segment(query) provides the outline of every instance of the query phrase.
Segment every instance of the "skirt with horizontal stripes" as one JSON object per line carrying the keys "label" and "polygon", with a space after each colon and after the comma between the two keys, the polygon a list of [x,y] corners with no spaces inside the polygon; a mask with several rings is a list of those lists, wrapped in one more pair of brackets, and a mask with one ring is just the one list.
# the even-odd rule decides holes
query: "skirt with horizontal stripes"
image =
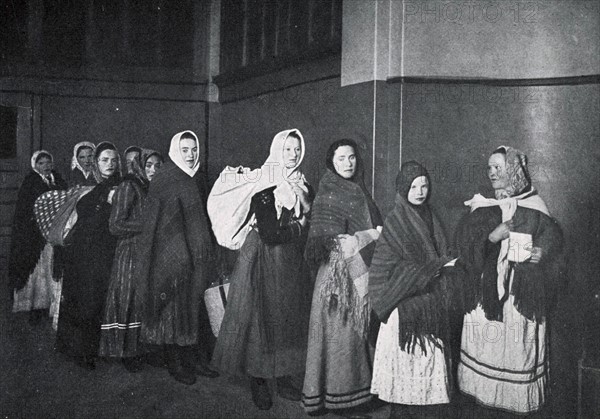
{"label": "skirt with horizontal stripes", "polygon": [[[329,310],[329,296],[325,296],[318,292],[314,292],[311,311],[305,377],[302,395],[302,403],[306,413],[315,412],[324,408],[329,409],[339,409],[353,407],[367,402],[372,399],[371,389],[373,349],[365,335],[357,332],[349,319],[335,310]],[[328,276],[330,270],[327,265],[322,265],[317,275],[315,290],[321,289],[320,282],[331,280]]]}
{"label": "skirt with horizontal stripes", "polygon": [[133,255],[135,242],[130,238],[120,240],[115,253],[115,259],[112,267],[111,278],[108,290],[101,327],[101,333],[99,355],[103,357],[114,357],[119,358],[138,356],[141,351],[138,343],[141,326],[141,315],[135,304],[134,264]]}
{"label": "skirt with horizontal stripes", "polygon": [[545,400],[545,391],[548,378],[548,356],[546,344],[546,322],[537,322],[528,320],[517,311],[514,305],[514,298],[512,294],[505,303],[503,310],[503,321],[491,321],[486,318],[483,309],[479,306],[464,317],[460,361],[458,371],[458,379],[459,387],[462,392],[472,396],[483,405],[512,412],[525,413],[540,410]]}

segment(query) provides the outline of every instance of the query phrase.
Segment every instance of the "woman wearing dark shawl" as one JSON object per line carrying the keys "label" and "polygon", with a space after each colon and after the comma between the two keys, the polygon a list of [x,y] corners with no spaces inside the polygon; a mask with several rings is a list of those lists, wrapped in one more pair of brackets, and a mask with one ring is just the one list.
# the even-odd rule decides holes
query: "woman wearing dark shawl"
{"label": "woman wearing dark shawl", "polygon": [[308,413],[316,413],[324,408],[333,409],[351,408],[369,401],[372,397],[370,391],[372,367],[372,349],[368,341],[370,310],[367,297],[368,279],[368,270],[382,223],[380,214],[362,180],[362,167],[356,142],[345,139],[334,142],[330,147],[326,156],[327,171],[320,181],[318,193],[313,204],[312,215],[305,257],[317,272],[312,302],[305,376],[302,399],[303,406]]}
{"label": "woman wearing dark shawl", "polygon": [[130,372],[138,372],[141,368],[141,350],[138,344],[139,332],[141,328],[141,310],[134,304],[135,291],[134,274],[136,270],[136,262],[134,254],[139,235],[142,230],[142,205],[147,193],[150,181],[154,175],[156,166],[160,167],[163,160],[161,154],[152,150],[143,150],[141,154],[141,168],[139,159],[132,159],[131,164],[131,172],[126,175],[122,183],[117,187],[113,201],[112,210],[109,223],[109,228],[112,235],[119,237],[115,253],[101,328],[101,335],[99,355],[105,357],[121,358],[124,365]]}
{"label": "woman wearing dark shawl", "polygon": [[548,352],[546,334],[548,316],[564,276],[562,265],[563,236],[557,222],[551,217],[545,204],[531,184],[526,156],[517,149],[502,146],[493,152],[488,162],[488,176],[495,191],[496,199],[487,199],[478,194],[465,203],[472,210],[460,221],[456,239],[459,258],[456,264],[457,273],[465,282],[465,311],[460,362],[458,369],[458,383],[461,391],[472,396],[481,404],[517,413],[526,413],[540,410],[545,400],[545,391],[548,380]]}
{"label": "woman wearing dark shawl", "polygon": [[382,400],[393,403],[391,418],[428,413],[433,407],[411,408],[403,405],[434,405],[450,402],[449,371],[445,355],[448,339],[448,278],[439,275],[442,268],[450,260],[446,238],[441,223],[428,204],[431,187],[430,178],[425,168],[416,162],[411,161],[403,164],[396,180],[396,197],[394,209],[386,218],[381,236],[377,244],[369,274],[369,296],[373,310],[382,322],[377,341],[371,392]]}
{"label": "woman wearing dark shawl", "polygon": [[200,143],[192,131],[182,131],[172,138],[169,152],[170,162],[166,162],[150,184],[143,213],[142,231],[137,241],[135,278],[137,303],[144,311],[140,340],[145,344],[163,347],[167,356],[169,374],[178,381],[190,385],[196,382],[196,373],[212,377],[216,376],[215,372],[209,369],[201,357],[200,364],[196,365],[196,345],[200,345],[203,351],[208,337],[202,334],[209,327],[206,310],[202,297],[209,283],[213,261],[213,243],[205,207],[205,174],[200,170]]}
{"label": "woman wearing dark shawl", "polygon": [[72,357],[81,366],[88,369],[94,369],[99,346],[101,321],[117,239],[109,233],[109,225],[114,189],[120,182],[120,158],[115,146],[107,142],[101,142],[95,150],[94,178],[99,183],[76,203],[77,220],[67,238],[64,250],[65,256],[65,264],[57,336],[57,350]]}
{"label": "woman wearing dark shawl", "polygon": [[93,173],[94,161],[95,146],[92,142],[84,141],[76,144],[73,149],[73,154],[71,162],[71,170],[68,183],[69,187],[78,186],[95,186],[97,181]]}
{"label": "woman wearing dark shawl", "polygon": [[39,196],[48,191],[66,189],[67,186],[58,173],[53,170],[53,156],[45,150],[35,151],[31,159],[31,166],[32,170],[25,178],[19,190],[15,211],[9,260],[9,287],[11,296],[14,292],[13,312],[30,311],[30,321],[35,324],[41,320],[42,311],[49,308],[51,304],[53,280],[53,258],[54,250],[51,244],[47,244],[38,227],[34,215],[34,203]]}
{"label": "woman wearing dark shawl", "polygon": [[[305,152],[304,140],[298,130],[287,130],[277,133],[272,142],[269,156],[262,168],[271,170],[262,172],[258,181],[247,181],[252,191],[245,202],[248,224],[251,228],[242,246],[233,271],[226,309],[213,356],[213,365],[221,371],[236,375],[250,376],[253,402],[261,409],[265,410],[273,406],[266,379],[277,378],[278,395],[286,399],[300,401],[301,392],[292,384],[292,376],[301,376],[304,369],[310,305],[310,279],[304,264],[303,255],[307,229],[307,219],[305,215],[310,209],[313,194],[299,168]],[[221,185],[217,184],[209,199],[212,207],[219,199],[234,205],[236,195],[240,196],[239,185],[229,193],[216,194]],[[214,213],[213,226],[221,222],[227,222]]]}

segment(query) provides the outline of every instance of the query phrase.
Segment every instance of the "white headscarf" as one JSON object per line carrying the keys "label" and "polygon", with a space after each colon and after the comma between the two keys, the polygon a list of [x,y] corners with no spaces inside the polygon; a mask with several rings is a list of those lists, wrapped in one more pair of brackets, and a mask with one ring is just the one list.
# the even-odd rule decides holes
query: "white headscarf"
{"label": "white headscarf", "polygon": [[54,184],[55,181],[54,176],[51,172],[49,176],[50,178],[49,180],[43,173],[39,172],[36,166],[36,163],[39,155],[42,154],[48,155],[51,161],[53,162],[53,156],[48,152],[44,150],[40,150],[35,152],[34,152],[31,158],[31,166],[33,170],[34,171],[43,179],[46,184],[51,185],[49,184]]}
{"label": "white headscarf", "polygon": [[[269,156],[261,168],[253,170],[241,166],[237,167],[227,166],[222,172],[213,187],[208,198],[207,209],[217,241],[222,245],[231,249],[239,249],[243,243],[254,221],[254,216],[245,224],[250,209],[252,196],[261,191],[276,185],[274,192],[276,209],[279,217],[283,207],[294,210],[299,216],[300,206],[299,199],[293,191],[292,184],[297,185],[306,191],[305,178],[299,168],[305,154],[305,143],[302,135],[298,129],[290,129],[278,133],[274,138],[271,144]],[[285,142],[292,132],[300,139],[301,153],[294,168],[286,168],[283,155]]]}
{"label": "white headscarf", "polygon": [[84,147],[91,148],[94,153],[96,146],[92,143],[87,141],[83,141],[76,144],[73,149],[73,154],[71,164],[71,170],[74,170],[76,168],[80,170],[86,179],[93,173],[91,169],[88,173],[83,169],[79,163],[77,156],[80,148]]}
{"label": "white headscarf", "polygon": [[[198,170],[200,166],[200,144],[196,135],[194,132],[188,130],[178,133],[172,138],[168,155],[173,162],[175,164],[183,171],[191,177],[195,175]],[[186,163],[181,152],[180,145],[181,138],[184,134],[188,134],[192,136],[196,143],[198,150],[194,164],[191,169]]]}

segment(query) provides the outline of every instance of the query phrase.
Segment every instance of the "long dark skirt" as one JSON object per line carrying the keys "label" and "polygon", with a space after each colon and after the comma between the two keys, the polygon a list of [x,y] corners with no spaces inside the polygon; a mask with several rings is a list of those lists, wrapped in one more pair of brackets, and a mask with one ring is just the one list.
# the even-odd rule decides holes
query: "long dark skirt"
{"label": "long dark skirt", "polygon": [[264,244],[256,231],[251,231],[242,247],[232,274],[226,310],[213,355],[212,364],[218,370],[235,375],[248,375],[256,377],[269,378],[301,374],[305,366],[308,325],[310,309],[310,280],[303,261],[301,245],[296,242],[272,246]]}
{"label": "long dark skirt", "polygon": [[101,318],[105,301],[116,244],[116,238],[110,235],[108,228],[108,221],[111,206],[105,203],[105,193],[100,189],[91,192],[78,203],[78,211],[80,218],[72,233],[69,243],[64,249],[64,272],[57,335],[56,348],[61,352],[74,357],[97,356],[99,346]]}

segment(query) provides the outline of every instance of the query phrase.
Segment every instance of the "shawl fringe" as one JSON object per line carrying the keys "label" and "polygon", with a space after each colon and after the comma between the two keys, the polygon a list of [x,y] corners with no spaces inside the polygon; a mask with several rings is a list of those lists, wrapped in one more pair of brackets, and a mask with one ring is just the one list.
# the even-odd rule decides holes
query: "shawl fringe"
{"label": "shawl fringe", "polygon": [[355,288],[340,246],[336,239],[334,242],[334,247],[329,256],[329,263],[326,265],[328,270],[327,277],[331,280],[323,281],[322,285],[318,291],[323,299],[327,301],[328,306],[328,315],[337,312],[341,315],[344,325],[351,323],[351,327],[360,335],[365,338],[368,336],[368,327],[370,319],[370,309],[367,298],[361,298],[358,294]]}

